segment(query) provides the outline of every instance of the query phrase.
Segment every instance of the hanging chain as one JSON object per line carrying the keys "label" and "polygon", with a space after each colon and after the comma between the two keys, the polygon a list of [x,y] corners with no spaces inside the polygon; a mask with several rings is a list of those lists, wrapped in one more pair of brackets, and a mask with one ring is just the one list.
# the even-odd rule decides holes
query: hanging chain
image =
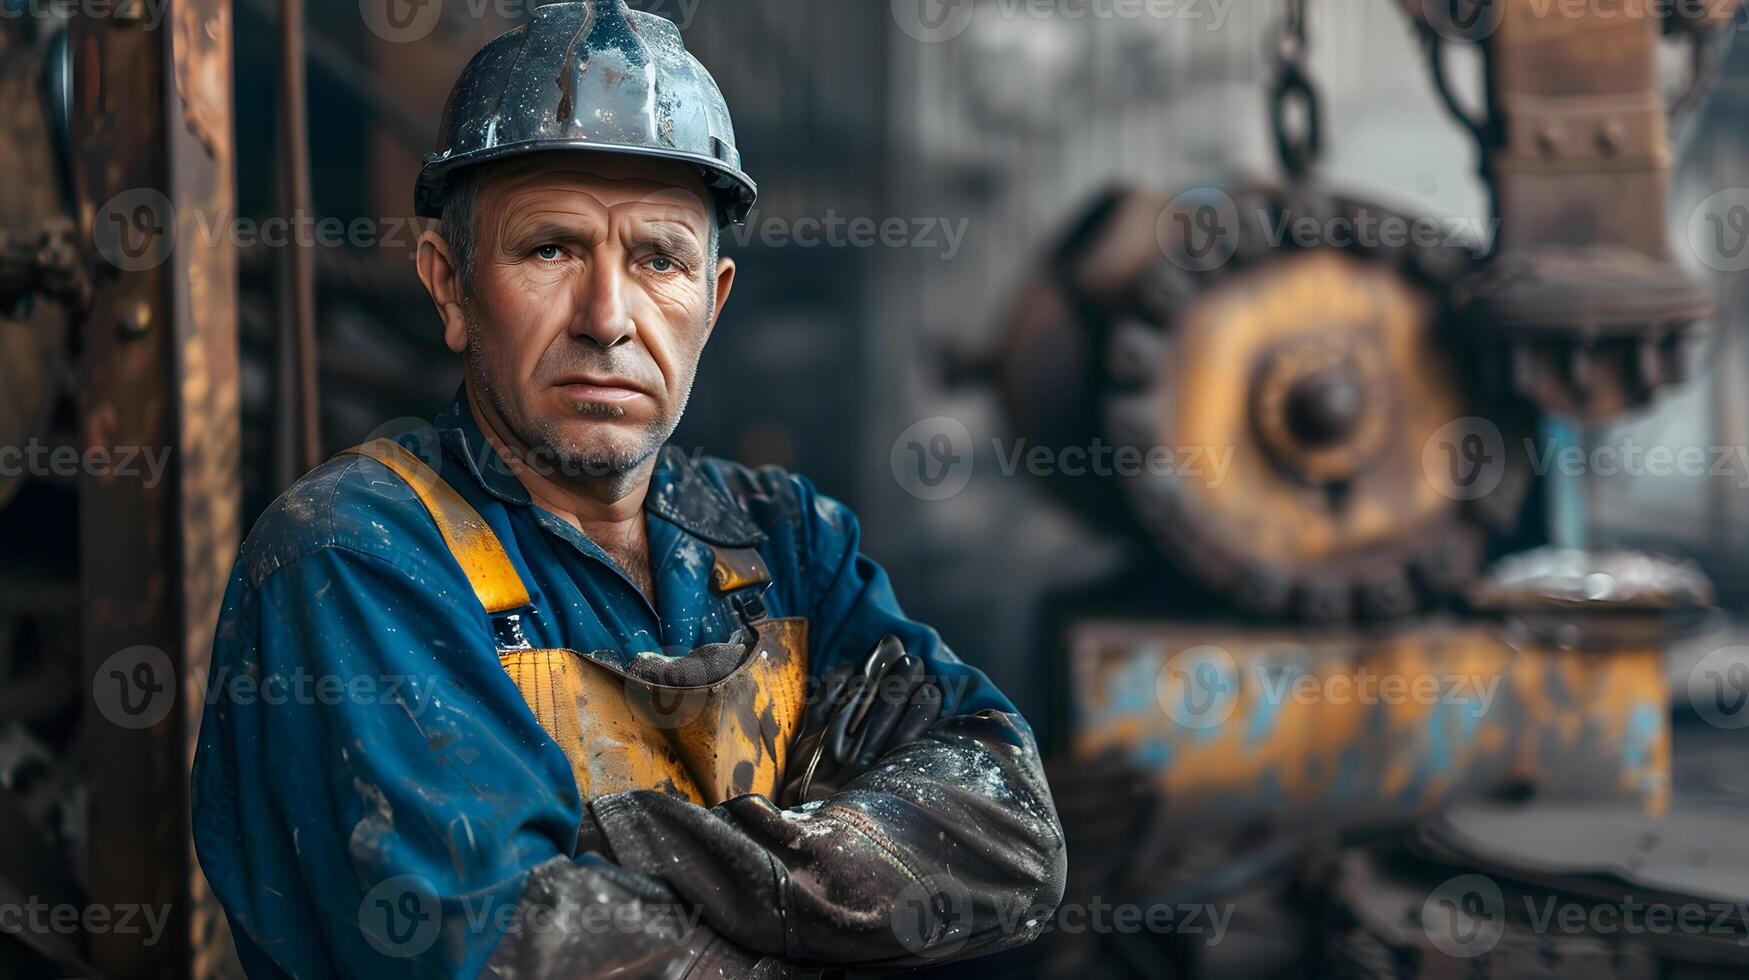
{"label": "hanging chain", "polygon": [[1285,62],[1299,62],[1307,46],[1306,0],[1286,0],[1283,18],[1283,29],[1280,41],[1280,59]]}
{"label": "hanging chain", "polygon": [[[1282,30],[1277,53],[1276,76],[1271,95],[1271,117],[1279,157],[1284,170],[1292,182],[1300,182],[1318,162],[1322,147],[1321,109],[1319,95],[1305,66],[1309,51],[1306,11],[1308,0],[1286,0]],[[1296,103],[1299,110],[1297,123],[1293,114]]]}
{"label": "hanging chain", "polygon": [[1683,89],[1672,103],[1669,111],[1674,121],[1681,122],[1701,103],[1710,88],[1718,69],[1718,45],[1713,37],[1703,30],[1684,31],[1689,48],[1688,76]]}

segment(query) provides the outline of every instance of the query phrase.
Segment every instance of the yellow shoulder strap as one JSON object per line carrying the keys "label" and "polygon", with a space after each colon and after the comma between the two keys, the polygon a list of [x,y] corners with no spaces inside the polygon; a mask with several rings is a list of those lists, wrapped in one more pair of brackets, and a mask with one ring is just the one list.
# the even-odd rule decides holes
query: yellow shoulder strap
{"label": "yellow shoulder strap", "polygon": [[463,498],[419,457],[395,441],[384,438],[343,451],[376,460],[405,480],[428,510],[443,538],[488,614],[496,615],[530,605],[531,597],[495,532]]}

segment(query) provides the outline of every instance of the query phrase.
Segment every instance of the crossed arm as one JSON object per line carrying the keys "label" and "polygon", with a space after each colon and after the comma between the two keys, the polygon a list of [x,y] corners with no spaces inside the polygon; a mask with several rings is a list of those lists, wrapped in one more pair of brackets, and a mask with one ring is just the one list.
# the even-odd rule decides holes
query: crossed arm
{"label": "crossed arm", "polygon": [[[819,804],[785,811],[761,796],[742,797],[709,809],[643,790],[579,802],[563,755],[541,730],[493,656],[489,625],[467,605],[468,586],[457,570],[405,550],[380,554],[361,547],[327,547],[297,558],[252,587],[240,571],[228,597],[195,776],[196,845],[251,975],[464,975],[571,976],[604,973],[681,977],[708,967],[732,975],[779,975],[788,963],[894,966],[974,955],[1027,942],[1061,896],[1064,867],[1062,836],[1029,729],[982,674],[952,658],[932,631],[903,617],[882,571],[858,553],[853,523],[808,561],[817,672],[867,651],[882,634],[894,633],[944,687],[943,713],[923,738],[893,750]],[[347,678],[345,697],[271,698],[267,691],[303,676]],[[579,851],[579,830],[593,826],[600,847]]]}

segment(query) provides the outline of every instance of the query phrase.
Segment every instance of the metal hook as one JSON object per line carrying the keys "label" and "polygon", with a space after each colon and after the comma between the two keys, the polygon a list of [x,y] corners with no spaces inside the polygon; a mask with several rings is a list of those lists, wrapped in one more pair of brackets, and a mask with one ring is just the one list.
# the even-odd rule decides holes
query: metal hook
{"label": "metal hook", "polygon": [[[1310,79],[1298,64],[1290,63],[1284,65],[1272,92],[1272,121],[1278,152],[1284,171],[1295,181],[1304,177],[1316,163],[1321,154],[1322,142],[1321,108],[1317,93]],[[1300,102],[1304,116],[1303,129],[1294,132],[1288,117],[1290,104],[1295,101]]]}

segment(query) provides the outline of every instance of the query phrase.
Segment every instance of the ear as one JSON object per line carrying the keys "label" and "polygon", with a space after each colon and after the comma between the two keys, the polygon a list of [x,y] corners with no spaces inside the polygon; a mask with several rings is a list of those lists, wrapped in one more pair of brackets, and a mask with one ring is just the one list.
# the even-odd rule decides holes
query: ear
{"label": "ear", "polygon": [[727,302],[733,286],[737,266],[732,258],[722,257],[719,261],[717,268],[716,289],[713,308],[708,327],[712,330]]}
{"label": "ear", "polygon": [[467,343],[466,320],[463,308],[464,292],[459,273],[447,243],[433,227],[421,232],[417,245],[416,268],[419,277],[432,299],[443,322],[445,344],[455,353],[464,353]]}

